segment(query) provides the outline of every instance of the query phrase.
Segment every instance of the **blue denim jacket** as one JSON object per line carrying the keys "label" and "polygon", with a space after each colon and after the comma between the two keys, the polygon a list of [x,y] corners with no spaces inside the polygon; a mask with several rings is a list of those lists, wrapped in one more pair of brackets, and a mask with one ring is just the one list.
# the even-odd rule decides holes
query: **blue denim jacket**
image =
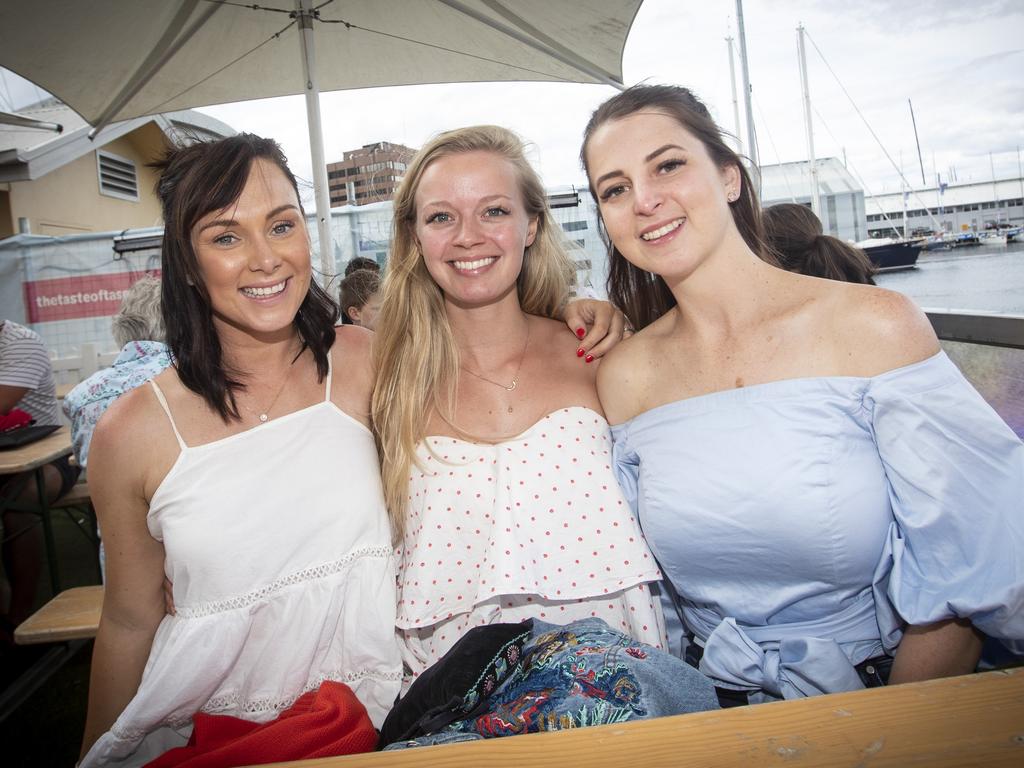
{"label": "blue denim jacket", "polygon": [[392,749],[621,722],[719,708],[712,681],[683,661],[611,629],[603,620],[591,618],[560,627],[535,620],[532,635],[523,650],[522,664],[491,696],[486,713],[454,723],[437,733],[391,745]]}

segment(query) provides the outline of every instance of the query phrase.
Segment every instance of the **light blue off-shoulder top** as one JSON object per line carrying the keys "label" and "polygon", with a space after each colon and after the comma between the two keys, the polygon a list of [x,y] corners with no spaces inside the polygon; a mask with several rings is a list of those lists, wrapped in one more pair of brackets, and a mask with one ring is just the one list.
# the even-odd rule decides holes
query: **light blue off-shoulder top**
{"label": "light blue off-shoulder top", "polygon": [[700,667],[723,687],[752,691],[752,700],[790,698],[863,687],[853,665],[897,648],[904,624],[919,625],[963,617],[987,634],[1009,641],[1024,640],[1024,445],[971,386],[942,351],[929,359],[869,378],[833,377],[786,380],[695,397],[659,406],[613,428],[615,471],[667,579],[675,591],[684,627],[665,606],[672,648],[687,634],[705,648]]}

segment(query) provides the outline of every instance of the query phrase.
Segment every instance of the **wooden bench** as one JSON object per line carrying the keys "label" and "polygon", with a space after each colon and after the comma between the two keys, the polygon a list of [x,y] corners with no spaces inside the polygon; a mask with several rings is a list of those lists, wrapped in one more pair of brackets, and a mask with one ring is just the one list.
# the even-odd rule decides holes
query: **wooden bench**
{"label": "wooden bench", "polygon": [[61,592],[15,629],[15,642],[20,645],[28,645],[94,638],[98,628],[102,606],[104,590],[102,585],[72,588]]}
{"label": "wooden bench", "polygon": [[456,744],[277,764],[291,768],[345,768],[403,766],[422,768],[453,768],[592,765],[643,768],[678,766],[686,768],[724,768],[728,766],[851,766],[890,767],[1017,766],[1024,764],[1024,669],[1014,669],[826,696],[642,721]]}
{"label": "wooden bench", "polygon": [[38,660],[0,693],[0,724],[85,645],[97,633],[103,601],[103,586],[89,586],[69,589],[61,592],[15,629],[14,640],[19,645],[52,644]]}

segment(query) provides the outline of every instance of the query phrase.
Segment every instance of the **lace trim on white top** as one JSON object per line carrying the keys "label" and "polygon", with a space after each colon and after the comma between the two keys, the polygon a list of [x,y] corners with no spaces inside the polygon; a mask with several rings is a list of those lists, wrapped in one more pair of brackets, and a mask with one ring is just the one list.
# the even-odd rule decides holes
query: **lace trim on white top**
{"label": "lace trim on white top", "polygon": [[[272,712],[279,713],[292,706],[299,697],[308,692],[316,689],[326,681],[340,682],[350,686],[355,683],[365,679],[393,682],[402,681],[402,671],[387,672],[364,669],[357,671],[344,673],[339,669],[332,673],[321,674],[312,680],[296,695],[280,699],[263,698],[243,702],[239,695],[213,697],[199,711],[212,714],[229,712],[234,716],[257,716]],[[136,728],[125,728],[115,724],[109,732],[117,739],[130,742],[141,741],[150,732],[164,726],[176,729],[189,725],[192,721],[193,714],[169,717],[148,730]]]}
{"label": "lace trim on white top", "polygon": [[318,580],[342,571],[354,561],[363,558],[390,558],[393,554],[393,549],[389,546],[377,546],[353,550],[337,561],[316,566],[289,574],[248,593],[223,600],[176,607],[175,617],[185,619],[192,619],[247,607],[289,586],[304,582]]}
{"label": "lace trim on white top", "polygon": [[298,694],[282,699],[263,698],[244,701],[237,695],[214,697],[203,706],[201,711],[212,714],[228,711],[234,716],[259,716],[271,712],[280,712],[293,705],[300,696],[319,687],[325,681],[340,682],[350,686],[364,679],[370,679],[388,681],[401,681],[403,672],[384,672],[366,669],[347,672],[338,669],[333,672],[319,675],[308,683]]}

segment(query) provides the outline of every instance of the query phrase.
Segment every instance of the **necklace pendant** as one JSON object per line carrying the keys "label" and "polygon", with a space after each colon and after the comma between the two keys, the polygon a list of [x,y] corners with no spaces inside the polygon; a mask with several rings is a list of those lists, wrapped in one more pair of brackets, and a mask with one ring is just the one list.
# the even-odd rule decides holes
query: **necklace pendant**
{"label": "necklace pendant", "polygon": [[268,414],[264,413],[260,414],[259,414],[258,418],[261,423],[264,423],[268,421]]}
{"label": "necklace pendant", "polygon": [[506,391],[510,391],[508,392],[514,391],[517,387],[517,378],[514,378],[509,386],[505,387]]}

